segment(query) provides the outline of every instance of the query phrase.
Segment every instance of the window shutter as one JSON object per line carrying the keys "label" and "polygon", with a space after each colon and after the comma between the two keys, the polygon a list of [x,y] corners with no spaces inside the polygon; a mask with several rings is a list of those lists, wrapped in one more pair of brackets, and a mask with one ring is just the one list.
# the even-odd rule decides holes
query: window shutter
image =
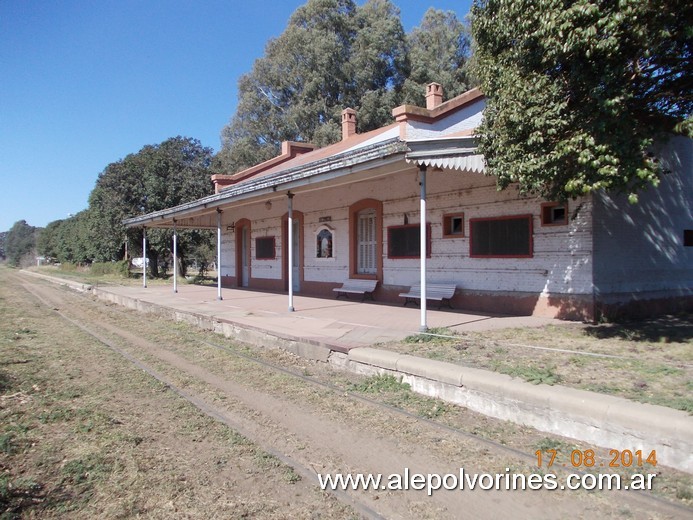
{"label": "window shutter", "polygon": [[357,230],[358,234],[357,238],[358,246],[358,261],[357,272],[360,274],[374,274],[377,272],[376,265],[376,249],[375,222],[376,216],[374,210],[370,209],[359,213]]}

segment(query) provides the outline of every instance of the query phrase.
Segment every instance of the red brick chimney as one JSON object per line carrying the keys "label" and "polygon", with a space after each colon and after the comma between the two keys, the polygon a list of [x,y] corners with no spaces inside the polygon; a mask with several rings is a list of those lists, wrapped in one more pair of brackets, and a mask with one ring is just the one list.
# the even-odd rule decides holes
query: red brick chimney
{"label": "red brick chimney", "polygon": [[431,83],[427,85],[426,98],[426,107],[429,111],[442,104],[443,99],[443,89],[441,84],[435,83]]}
{"label": "red brick chimney", "polygon": [[356,134],[356,110],[349,108],[347,108],[342,111],[342,141],[348,138],[352,135]]}

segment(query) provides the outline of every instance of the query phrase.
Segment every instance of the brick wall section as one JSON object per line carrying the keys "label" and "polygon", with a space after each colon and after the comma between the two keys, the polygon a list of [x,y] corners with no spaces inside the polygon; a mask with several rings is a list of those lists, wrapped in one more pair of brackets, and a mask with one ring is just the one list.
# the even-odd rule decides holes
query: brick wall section
{"label": "brick wall section", "polygon": [[641,193],[638,204],[630,204],[625,196],[601,194],[595,198],[594,243],[594,279],[596,299],[604,312],[612,315],[618,312],[617,308],[628,302],[628,314],[650,314],[656,311],[655,306],[661,311],[662,299],[668,299],[670,311],[693,310],[693,247],[685,247],[683,243],[683,229],[693,229],[693,140],[680,137],[672,140],[658,152],[665,166],[671,173],[663,177],[660,186]]}
{"label": "brick wall section", "polygon": [[[558,315],[568,299],[573,310],[576,301],[591,301],[592,274],[591,201],[587,199],[569,204],[570,220],[568,225],[547,227],[541,225],[541,199],[519,197],[514,189],[498,192],[492,179],[481,174],[453,171],[428,173],[428,220],[431,224],[432,254],[428,262],[429,281],[455,282],[461,290],[454,303],[461,308],[527,314]],[[376,299],[399,301],[397,294],[419,280],[419,259],[387,259],[387,226],[419,223],[419,188],[416,168],[402,163],[403,171],[394,175],[338,187],[296,194],[293,207],[304,214],[304,278],[302,290],[320,294],[331,294],[331,288],[349,278],[349,259],[348,218],[349,206],[362,199],[377,198],[383,202],[383,278]],[[286,199],[274,199],[270,210],[261,202],[225,212],[225,219],[249,218],[252,222],[251,252],[252,262],[251,287],[282,290],[282,237],[281,218],[287,212]],[[532,258],[487,259],[469,257],[469,218],[506,216],[533,214],[534,253]],[[334,259],[316,258],[316,233],[327,223],[334,234]],[[443,214],[464,213],[465,236],[458,238],[443,238]],[[255,237],[276,236],[276,260],[255,260]],[[235,274],[235,241],[232,233],[224,231],[222,273]]]}

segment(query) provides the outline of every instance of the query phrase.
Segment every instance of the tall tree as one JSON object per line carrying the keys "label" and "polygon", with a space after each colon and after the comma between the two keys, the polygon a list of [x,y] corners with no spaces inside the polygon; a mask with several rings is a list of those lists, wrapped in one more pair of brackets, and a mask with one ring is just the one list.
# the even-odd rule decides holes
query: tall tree
{"label": "tall tree", "polygon": [[16,267],[20,265],[24,259],[30,255],[35,251],[36,235],[36,228],[29,225],[24,219],[16,222],[8,232],[5,244],[5,252],[9,264]]}
{"label": "tall tree", "polygon": [[348,68],[352,89],[345,101],[358,112],[358,131],[368,131],[386,125],[392,121],[392,109],[401,103],[404,83],[410,71],[410,65],[405,32],[400,21],[400,10],[388,0],[370,0],[357,9],[355,20],[356,28],[349,59]]}
{"label": "tall tree", "polygon": [[6,256],[5,249],[6,238],[8,233],[8,231],[3,231],[5,232],[0,232],[0,260],[5,260]]}
{"label": "tall tree", "polygon": [[[210,179],[211,149],[203,147],[196,139],[179,137],[169,139],[158,145],[147,145],[138,152],[108,166],[100,175],[89,199],[89,217],[90,231],[95,240],[94,260],[99,261],[122,259],[126,232],[122,224],[124,218],[172,207],[210,194],[214,191]],[[170,248],[171,232],[155,232],[150,235],[150,264],[155,274],[158,255],[165,255]],[[182,255],[191,241],[202,240],[202,234],[196,233],[181,234],[180,249]],[[138,242],[141,237],[140,233],[132,237]]]}
{"label": "tall tree", "polygon": [[59,239],[58,234],[60,229],[64,222],[64,220],[57,220],[49,223],[45,228],[41,229],[38,235],[36,245],[38,253],[49,258],[58,258]]}
{"label": "tall tree", "polygon": [[97,236],[92,237],[90,233],[90,212],[88,208],[71,217],[60,221],[56,227],[52,226],[53,222],[45,228],[56,235],[53,241],[55,257],[62,263],[89,264],[94,261],[95,251],[103,240],[108,240],[110,235]]}
{"label": "tall tree", "polygon": [[309,141],[321,147],[336,141],[341,137],[340,112],[348,106],[359,110],[359,130],[364,131],[380,126],[391,119],[390,111],[396,103],[408,68],[404,33],[397,8],[388,0],[370,0],[358,8],[352,0],[309,0],[292,15],[285,31],[267,44],[264,56],[256,61],[251,72],[239,80],[239,102],[236,114],[222,132],[222,147],[216,167],[228,171],[236,171],[255,164],[276,155],[282,140]]}
{"label": "tall tree", "polygon": [[650,149],[656,139],[674,132],[690,133],[693,84],[692,39],[693,3],[683,0],[624,0],[617,2],[602,0],[520,0],[512,2],[501,0],[475,0],[472,9],[472,25],[476,48],[476,72],[487,98],[487,105],[480,131],[480,151],[485,155],[489,173],[497,176],[500,188],[517,181],[522,191],[537,193],[551,199],[574,197],[600,189],[622,190],[629,193],[631,201],[637,200],[637,191],[658,182],[660,171]]}
{"label": "tall tree", "polygon": [[425,106],[425,87],[432,82],[441,83],[447,99],[467,91],[470,85],[467,68],[470,52],[470,41],[468,29],[452,11],[445,11],[429,8],[426,12],[420,25],[412,30],[408,37],[409,53],[411,64],[411,72],[405,81],[404,92],[406,103]]}

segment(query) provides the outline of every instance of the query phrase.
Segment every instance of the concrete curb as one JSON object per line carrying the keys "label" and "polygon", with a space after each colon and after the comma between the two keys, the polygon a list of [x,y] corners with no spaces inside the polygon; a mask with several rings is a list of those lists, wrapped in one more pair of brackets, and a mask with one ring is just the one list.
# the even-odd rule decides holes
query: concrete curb
{"label": "concrete curb", "polygon": [[64,286],[76,291],[81,292],[89,292],[92,290],[93,286],[89,284],[85,284],[81,282],[64,279],[38,273],[31,271],[25,270],[21,270],[21,273],[25,274],[51,282],[59,285]]}
{"label": "concrete curb", "polygon": [[359,348],[350,350],[346,358],[334,364],[362,374],[380,374],[387,373],[400,377],[417,392],[458,404],[490,416],[537,428],[542,431],[563,435],[617,450],[642,450],[646,455],[656,449],[658,463],[688,472],[693,472],[693,418],[685,412],[665,407],[640,403],[621,398],[561,386],[535,385],[502,374],[371,348]]}
{"label": "concrete curb", "polygon": [[327,362],[330,352],[337,350],[345,352],[345,349],[326,344],[315,340],[285,335],[280,336],[252,326],[213,316],[189,311],[183,311],[162,305],[112,293],[102,287],[93,287],[91,293],[100,299],[144,313],[150,313],[176,321],[188,323],[202,329],[225,335],[246,343],[267,348],[281,348],[304,358],[320,361]]}
{"label": "concrete curb", "polygon": [[616,450],[641,450],[645,457],[656,449],[658,463],[693,474],[693,417],[684,412],[660,406],[639,403],[621,398],[561,386],[535,385],[502,374],[370,347],[347,348],[312,339],[272,333],[259,328],[210,315],[177,309],[110,292],[105,288],[70,281],[28,271],[23,272],[83,292],[90,292],[99,298],[140,312],[151,313],[177,321],[181,321],[258,346],[284,349],[302,357],[328,363],[335,368],[365,375],[390,374],[403,379],[415,392],[460,405],[492,417],[534,427],[542,431],[562,435]]}

